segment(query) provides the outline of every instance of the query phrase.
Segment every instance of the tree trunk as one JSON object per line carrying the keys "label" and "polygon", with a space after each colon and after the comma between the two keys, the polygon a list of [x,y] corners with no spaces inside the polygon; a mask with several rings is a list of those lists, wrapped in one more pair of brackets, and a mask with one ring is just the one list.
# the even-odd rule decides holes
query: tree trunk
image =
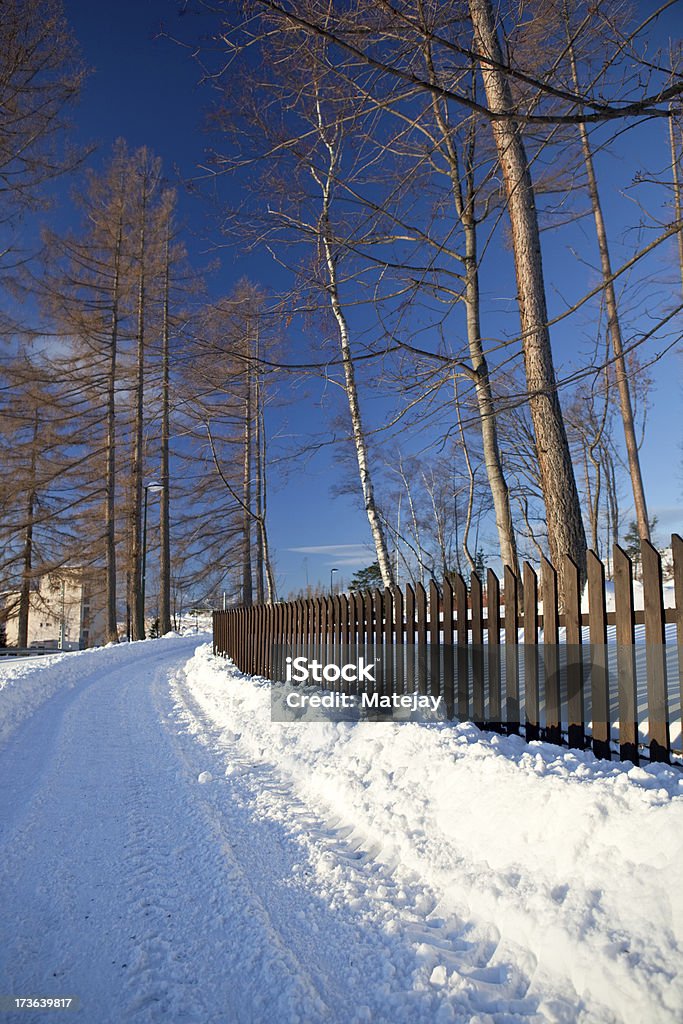
{"label": "tree trunk", "polygon": [[605,451],[603,463],[605,468],[605,477],[610,515],[611,534],[608,548],[612,548],[619,543],[619,521],[620,517],[619,502],[615,469],[614,463],[613,459],[609,459]]}
{"label": "tree trunk", "polygon": [[505,182],[514,254],[522,335],[522,344],[530,410],[533,423],[545,509],[551,558],[561,575],[564,555],[569,555],[578,566],[583,580],[586,572],[586,541],[579,499],[563,417],[558,396],[549,334],[538,221],[533,187],[522,135],[514,116],[511,90],[503,69],[504,61],[496,31],[490,0],[469,0],[469,8],[480,58],[480,67],[489,106],[492,111],[506,116],[492,121],[491,126]]}
{"label": "tree trunk", "polygon": [[675,220],[678,225],[677,242],[678,250],[679,268],[681,276],[681,284],[683,290],[683,225],[682,218],[683,214],[681,197],[680,164],[680,159],[676,142],[673,105],[669,112],[669,138],[670,144]]}
{"label": "tree trunk", "polygon": [[[405,488],[408,500],[414,539],[415,537],[415,552],[418,564],[419,581],[423,586],[425,582],[425,567],[423,559],[423,554],[424,550],[421,544],[420,529],[409,481],[406,475],[401,457],[399,457],[399,472]],[[417,582],[413,576],[413,583]]]}
{"label": "tree trunk", "polygon": [[[447,118],[437,97],[433,96],[432,107],[441,136],[449,169],[455,208],[463,228],[465,239],[465,300],[468,346],[473,369],[475,390],[479,412],[485,466],[493,501],[502,564],[509,566],[521,581],[509,494],[501,459],[495,409],[487,362],[484,355],[481,336],[477,238],[477,223],[475,215],[475,189],[474,166],[475,133],[474,120],[468,145],[464,196],[458,155]],[[436,81],[430,47],[426,48],[426,59],[430,80]]]}
{"label": "tree trunk", "polygon": [[162,637],[171,630],[171,568],[170,545],[170,486],[169,463],[170,425],[170,329],[169,306],[170,278],[170,243],[171,223],[169,214],[166,224],[166,230],[164,260],[164,281],[162,357],[162,409],[161,432],[160,473],[161,490],[160,495],[160,551],[159,632]]}
{"label": "tree trunk", "polygon": [[[469,547],[469,533],[471,528],[475,493],[475,475],[472,465],[461,415],[460,404],[457,388],[457,378],[454,377],[454,396],[462,448],[468,473],[468,494],[467,507],[462,542],[462,549],[471,572],[476,572],[477,567]],[[518,577],[517,566],[510,566]]]}
{"label": "tree trunk", "polygon": [[135,395],[134,441],[132,472],[132,487],[130,519],[131,560],[130,573],[130,599],[132,640],[141,640],[145,638],[145,610],[143,606],[142,583],[143,538],[142,531],[144,438],[144,360],[145,346],[146,254],[146,223],[147,189],[145,182],[142,187],[140,216],[138,300],[137,315],[137,357]]}
{"label": "tree trunk", "polygon": [[26,521],[24,537],[24,545],[22,561],[22,577],[19,603],[17,645],[20,649],[28,647],[28,634],[33,561],[33,535],[36,495],[35,491],[37,451],[39,424],[39,415],[37,409],[34,414],[33,436],[31,449],[30,482],[26,510]]}
{"label": "tree trunk", "polygon": [[243,542],[242,569],[242,605],[249,607],[253,604],[251,545],[251,523],[252,519],[251,500],[252,440],[252,369],[247,359],[246,377],[243,470]]}
{"label": "tree trunk", "polygon": [[327,289],[333,314],[338,327],[339,341],[345,380],[345,387],[351,420],[353,437],[365,510],[373,539],[384,586],[389,587],[394,584],[393,572],[385,536],[375,497],[355,378],[355,369],[351,350],[348,326],[339,295],[338,281],[329,214],[332,192],[333,173],[337,157],[333,144],[328,141],[319,115],[318,131],[320,137],[328,152],[329,166],[324,182],[312,168],[310,172],[322,190],[323,206],[319,224],[319,237],[324,253],[328,279]]}
{"label": "tree trunk", "polygon": [[466,301],[468,344],[473,368],[476,375],[475,388],[480,418],[484,460],[493,502],[502,563],[510,568],[520,580],[518,555],[508,488],[503,469],[498,436],[495,408],[487,363],[482,347],[479,312],[479,288],[477,262],[476,227],[473,219],[466,218],[464,222],[466,241],[465,274],[466,278]]}
{"label": "tree trunk", "polygon": [[388,550],[380,517],[377,509],[355,380],[355,370],[351,353],[347,323],[338,297],[336,272],[329,242],[325,239],[324,246],[328,268],[330,284],[329,292],[333,311],[339,330],[339,339],[345,378],[345,386],[351,419],[353,435],[364,505],[371,531],[384,586],[389,587],[393,585],[393,574]]}
{"label": "tree trunk", "polygon": [[114,275],[112,293],[112,309],[109,358],[109,373],[107,385],[107,413],[105,538],[105,639],[107,643],[118,642],[117,605],[116,526],[116,383],[118,344],[121,259],[123,228],[123,210],[119,214],[114,261]]}
{"label": "tree trunk", "polygon": [[263,588],[263,578],[264,572],[267,597],[268,602],[273,604],[277,599],[277,594],[270,553],[267,530],[267,462],[263,388],[259,376],[257,376],[256,411],[257,441],[257,473],[258,489],[257,510],[258,542],[261,588]]}
{"label": "tree trunk", "polygon": [[[585,124],[579,124],[578,128],[580,136],[600,256],[608,321],[608,331],[615,359],[615,374],[618,391],[638,530],[641,540],[650,540],[650,529],[636,435],[631,395],[623,349],[623,345],[606,231],[588,135]],[[569,35],[568,50],[575,91],[579,93],[580,87],[573,46]]]}
{"label": "tree trunk", "polygon": [[262,447],[262,401],[259,362],[259,329],[257,325],[254,349],[254,362],[255,366],[254,377],[254,454],[255,458],[254,473],[255,492],[254,497],[255,514],[257,522],[256,539],[256,563],[255,567],[256,599],[258,605],[264,604],[265,589],[264,582],[263,499],[262,487],[263,482]]}
{"label": "tree trunk", "polygon": [[28,647],[28,633],[32,576],[33,527],[35,500],[35,493],[31,491],[28,497],[26,513],[27,519],[24,537],[24,547],[22,563],[22,578],[19,604],[17,646],[22,649]]}

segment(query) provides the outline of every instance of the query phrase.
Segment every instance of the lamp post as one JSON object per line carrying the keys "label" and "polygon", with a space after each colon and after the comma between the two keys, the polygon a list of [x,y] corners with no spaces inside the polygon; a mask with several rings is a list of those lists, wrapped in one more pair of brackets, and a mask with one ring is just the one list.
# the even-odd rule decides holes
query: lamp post
{"label": "lamp post", "polygon": [[334,594],[333,579],[333,574],[338,573],[338,569],[333,567],[330,571],[330,594],[332,595]]}
{"label": "lamp post", "polygon": [[59,639],[58,646],[60,650],[65,650],[66,630],[65,601],[65,578],[62,576],[61,585],[61,613]]}
{"label": "lamp post", "polygon": [[145,607],[146,571],[147,539],[147,524],[148,492],[157,493],[162,491],[162,485],[156,481],[151,481],[144,486],[144,503],[143,526],[142,561],[141,586],[141,599],[143,631],[144,636]]}

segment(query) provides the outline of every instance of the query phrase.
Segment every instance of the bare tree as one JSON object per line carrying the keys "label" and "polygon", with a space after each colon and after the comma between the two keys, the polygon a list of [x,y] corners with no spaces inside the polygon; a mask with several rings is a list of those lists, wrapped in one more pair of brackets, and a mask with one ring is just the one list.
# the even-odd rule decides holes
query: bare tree
{"label": "bare tree", "polygon": [[539,230],[534,191],[522,134],[515,116],[515,108],[509,80],[504,71],[505,64],[490,0],[468,0],[489,108],[498,116],[491,123],[506,188],[517,279],[525,370],[543,493],[547,516],[548,536],[552,560],[558,567],[563,565],[563,555],[569,555],[584,574],[586,543],[579,499],[557,388],[549,332]]}
{"label": "bare tree", "polygon": [[134,394],[133,448],[131,470],[131,493],[129,509],[129,538],[128,605],[130,610],[131,634],[133,640],[145,639],[145,610],[143,604],[143,520],[145,374],[146,331],[148,310],[147,295],[150,254],[149,224],[152,199],[160,185],[161,167],[159,160],[143,147],[136,155],[134,181],[135,222],[134,227],[137,238],[136,268],[137,272],[136,342],[137,349]]}
{"label": "bare tree", "polygon": [[[485,464],[494,506],[501,558],[519,576],[518,557],[508,490],[501,457],[493,393],[481,333],[481,321],[477,225],[476,145],[481,122],[472,114],[464,126],[463,159],[458,154],[457,141],[458,127],[451,124],[447,102],[433,91],[429,98],[439,136],[435,143],[445,161],[451,186],[453,203],[464,233],[464,252],[462,258],[464,269],[464,284],[462,296],[466,309],[466,325],[471,371],[463,370],[473,381],[478,405]],[[426,6],[421,2],[419,8],[424,35],[422,42],[427,76],[431,85],[436,85],[439,80],[433,49],[429,36]],[[469,563],[474,567],[471,557],[466,550]]]}
{"label": "bare tree", "polygon": [[5,597],[4,614],[18,612],[18,646],[27,646],[31,602],[38,578],[79,556],[88,558],[78,541],[78,517],[82,506],[89,506],[99,493],[99,484],[81,473],[93,449],[85,442],[92,431],[94,417],[86,402],[74,392],[62,371],[65,367],[49,358],[44,348],[31,350],[31,338],[22,338],[24,351],[3,368],[3,376],[8,385],[3,387],[1,405],[3,463],[10,486],[0,490],[3,517],[0,526],[0,587]]}
{"label": "bare tree", "polygon": [[681,114],[672,106],[670,110],[670,115],[668,124],[672,178],[674,213],[675,221],[678,226],[677,237],[678,258],[682,289],[683,289],[683,207],[681,179],[682,175],[681,170],[683,159],[683,132],[681,128]]}
{"label": "bare tree", "polygon": [[170,352],[171,318],[170,305],[173,226],[173,211],[175,203],[175,193],[169,191],[164,196],[162,204],[163,235],[162,270],[162,354],[160,464],[160,522],[159,627],[160,634],[164,635],[171,630],[171,567],[170,506]]}
{"label": "bare tree", "polygon": [[[229,155],[225,162],[252,169],[257,158],[273,167],[284,157],[313,175],[329,223],[300,216],[311,196],[303,188],[289,205],[270,201],[268,214],[301,238],[317,241],[323,257],[335,256],[336,291],[348,335],[355,322],[349,303],[359,304],[362,286],[371,292],[380,278],[398,283],[394,293],[378,297],[400,319],[419,289],[437,294],[433,259],[418,265],[400,258],[400,245],[437,245],[423,224],[428,205],[414,193],[394,188],[398,174],[384,190],[387,172],[409,158],[405,141],[410,132],[424,134],[425,164],[436,152],[452,181],[451,196],[463,234],[465,260],[442,236],[443,252],[463,265],[451,295],[466,305],[470,380],[473,366],[484,369],[477,392],[480,422],[494,424],[505,403],[496,374],[495,398],[480,332],[477,281],[480,261],[472,198],[481,186],[483,165],[474,164],[472,127],[475,120],[489,125],[504,182],[495,202],[500,215],[502,198],[510,220],[522,332],[503,343],[522,352],[525,379],[513,402],[529,404],[532,429],[525,455],[538,467],[536,478],[545,507],[538,536],[541,545],[546,529],[551,558],[560,565],[566,553],[584,569],[585,531],[559,394],[550,330],[553,323],[572,315],[602,291],[593,288],[550,322],[545,291],[534,162],[554,139],[564,143],[578,126],[640,118],[669,116],[668,105],[683,88],[660,67],[642,60],[643,76],[632,89],[622,81],[615,89],[605,74],[626,53],[636,55],[630,28],[615,48],[598,54],[599,72],[589,84],[571,83],[565,40],[543,40],[544,52],[526,53],[526,64],[516,60],[515,48],[528,27],[529,4],[502,7],[497,22],[490,0],[446,4],[423,0],[415,5],[373,0],[349,7],[308,0],[254,0],[244,4],[222,6],[231,63],[253,47],[272,60],[247,59],[247,73],[256,66],[263,86],[250,97],[257,127],[267,146],[243,159]],[[456,370],[465,374],[461,354],[429,352],[400,337],[379,310],[387,353],[398,349],[441,361],[441,371],[427,385],[432,396]],[[656,239],[608,275],[614,282],[679,228],[671,224]],[[254,141],[246,118],[233,138]],[[387,126],[387,117],[403,122],[401,142]],[[417,408],[413,380],[399,384]],[[521,518],[532,523],[538,511],[525,502]],[[484,99],[472,85],[473,67],[484,84]],[[340,268],[350,285],[341,302]],[[281,255],[271,231],[260,235]],[[410,418],[402,410],[387,429]],[[330,298],[329,259],[323,287]],[[509,513],[496,519],[511,528]],[[488,151],[486,157],[493,174],[497,173]],[[583,367],[580,374],[601,368]]]}
{"label": "bare tree", "polygon": [[[624,348],[607,235],[587,127],[582,122],[578,126],[587,179],[587,185],[594,219],[603,280],[608,322],[607,327],[614,355],[614,365],[632,489],[638,529],[643,540],[650,540],[649,520],[640,463],[629,381],[624,353]],[[564,5],[564,16],[567,39],[567,51],[575,93],[580,94],[581,88],[569,12],[566,1]]]}
{"label": "bare tree", "polygon": [[100,173],[90,172],[78,196],[78,204],[82,217],[80,230],[61,235],[45,231],[42,275],[28,284],[40,298],[51,329],[64,337],[66,346],[73,356],[72,366],[61,370],[73,380],[73,385],[91,393],[95,404],[103,410],[100,422],[104,436],[105,463],[102,474],[105,489],[103,547],[106,587],[106,638],[110,643],[118,638],[117,611],[117,482],[121,381],[121,347],[125,345],[131,306],[132,256],[127,240],[130,227],[130,181],[133,163],[124,143],[117,141],[111,159]]}
{"label": "bare tree", "polygon": [[63,147],[66,109],[78,96],[85,74],[76,43],[65,21],[61,0],[3,0],[0,24],[0,201],[5,222],[24,209],[33,207],[41,201],[40,188],[45,182],[74,167],[82,156]]}
{"label": "bare tree", "polygon": [[337,268],[338,257],[330,218],[331,206],[340,157],[341,124],[326,121],[323,115],[321,98],[316,94],[316,115],[318,136],[327,154],[326,165],[320,169],[311,164],[310,172],[320,190],[322,205],[317,227],[328,276],[327,292],[337,326],[345,380],[345,392],[347,397],[364,505],[375,547],[378,562],[385,587],[391,586],[394,580],[392,567],[381,518],[378,511],[356,384],[354,363],[351,351],[349,326],[340,298]]}
{"label": "bare tree", "polygon": [[[230,564],[229,587],[239,602],[248,605],[261,595],[274,602],[277,596],[267,530],[267,470],[264,408],[267,394],[262,372],[270,343],[262,322],[267,319],[263,294],[244,278],[226,298],[204,309],[198,319],[191,347],[192,355],[180,384],[186,433],[195,448],[193,463],[200,468],[198,479],[187,454],[183,457],[192,475],[193,501],[192,520],[204,523],[204,557],[215,565]],[[222,578],[227,574],[223,568],[217,575]],[[236,557],[228,557],[229,550],[236,552]],[[264,582],[259,585],[259,572]]]}

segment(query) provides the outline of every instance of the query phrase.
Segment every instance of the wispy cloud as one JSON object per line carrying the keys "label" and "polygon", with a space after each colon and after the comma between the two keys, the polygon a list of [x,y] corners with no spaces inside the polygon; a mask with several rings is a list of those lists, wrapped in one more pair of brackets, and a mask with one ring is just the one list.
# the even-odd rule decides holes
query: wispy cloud
{"label": "wispy cloud", "polygon": [[333,544],[329,545],[289,547],[289,551],[305,555],[318,556],[326,561],[324,562],[331,566],[352,568],[367,565],[369,561],[374,560],[375,555],[373,547],[367,544]]}

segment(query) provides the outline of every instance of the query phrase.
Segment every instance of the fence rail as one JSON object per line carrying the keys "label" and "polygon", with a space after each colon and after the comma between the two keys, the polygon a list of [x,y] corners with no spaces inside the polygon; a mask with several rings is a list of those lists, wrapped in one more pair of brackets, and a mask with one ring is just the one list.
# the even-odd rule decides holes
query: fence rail
{"label": "fence rail", "polygon": [[38,647],[19,648],[17,647],[0,647],[0,658],[21,658],[39,656],[59,653],[63,653],[62,648],[38,646]]}
{"label": "fence rail", "polygon": [[[587,578],[582,602],[579,569],[566,557],[563,566],[564,599],[560,607],[557,570],[544,558],[539,578],[531,564],[524,563],[520,579],[506,566],[502,581],[488,569],[485,584],[473,573],[469,588],[459,574],[438,584],[399,587],[213,612],[214,652],[229,656],[240,670],[278,681],[285,678],[285,654],[328,662],[353,650],[381,656],[382,667],[375,691],[441,695],[449,718],[472,721],[482,727],[593,751],[600,758],[615,756],[637,763],[642,756],[663,763],[681,759],[681,680],[683,676],[683,539],[672,535],[672,607],[665,607],[662,562],[658,551],[646,541],[641,546],[642,610],[634,607],[634,563],[618,545],[614,549],[613,610],[608,608],[604,565],[592,551],[587,552]],[[341,681],[327,687],[348,693],[361,691],[358,685]]]}

